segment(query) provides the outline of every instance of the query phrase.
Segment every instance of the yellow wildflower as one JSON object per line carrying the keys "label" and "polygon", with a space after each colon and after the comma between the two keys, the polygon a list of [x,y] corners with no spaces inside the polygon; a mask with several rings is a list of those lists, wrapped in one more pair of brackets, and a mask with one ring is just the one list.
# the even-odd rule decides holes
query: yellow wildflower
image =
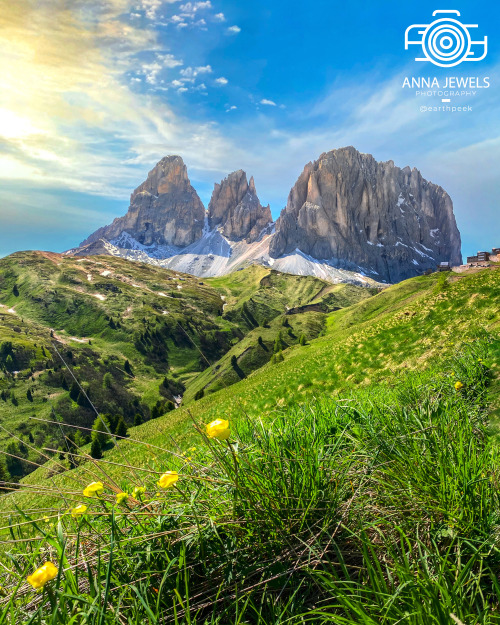
{"label": "yellow wildflower", "polygon": [[142,495],[145,494],[146,490],[145,487],[135,487],[132,494],[133,498],[137,499],[138,498]]}
{"label": "yellow wildflower", "polygon": [[162,488],[169,488],[175,484],[178,481],[179,477],[178,473],[174,471],[168,471],[163,474],[160,478],[158,482],[158,486]]}
{"label": "yellow wildflower", "polygon": [[125,492],[121,492],[116,494],[116,501],[118,505],[120,505],[128,500],[129,496],[129,494]]}
{"label": "yellow wildflower", "polygon": [[43,520],[45,523],[49,523],[50,522],[50,518],[48,516],[44,516],[43,519]]}
{"label": "yellow wildflower", "polygon": [[196,447],[194,446],[192,447],[190,447],[188,451],[192,452],[196,451]]}
{"label": "yellow wildflower", "polygon": [[27,580],[32,586],[35,590],[41,589],[48,582],[57,577],[58,573],[58,569],[52,562],[48,561],[44,565],[40,567],[31,575],[27,577]]}
{"label": "yellow wildflower", "polygon": [[456,391],[460,391],[462,389],[464,385],[459,381],[457,381],[454,386]]}
{"label": "yellow wildflower", "polygon": [[88,508],[84,505],[79,505],[71,510],[71,515],[73,519],[78,519],[83,516],[86,512]]}
{"label": "yellow wildflower", "polygon": [[221,419],[217,419],[206,426],[206,431],[209,438],[216,438],[220,440],[227,440],[230,435],[229,421]]}
{"label": "yellow wildflower", "polygon": [[94,482],[90,484],[84,489],[83,494],[86,497],[90,497],[99,496],[104,491],[104,487],[102,483],[103,482]]}

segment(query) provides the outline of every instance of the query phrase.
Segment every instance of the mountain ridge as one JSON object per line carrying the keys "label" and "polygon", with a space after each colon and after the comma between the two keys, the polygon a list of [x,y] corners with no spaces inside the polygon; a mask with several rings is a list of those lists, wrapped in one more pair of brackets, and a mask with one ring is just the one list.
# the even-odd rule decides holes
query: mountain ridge
{"label": "mountain ridge", "polygon": [[255,262],[297,275],[314,275],[336,282],[363,284],[397,282],[435,268],[441,262],[461,263],[461,242],[450,197],[442,187],[424,179],[416,168],[398,168],[393,161],[379,162],[351,146],[323,153],[318,160],[307,164],[290,192],[287,204],[277,221],[273,222],[269,205],[263,207],[257,194],[254,178],[249,181],[243,169],[233,172],[216,184],[207,211],[191,185],[184,162],[180,156],[165,157],[149,173],[146,181],[133,192],[127,214],[97,231],[68,253],[77,255],[108,254],[187,272],[200,277],[214,277],[229,273]]}

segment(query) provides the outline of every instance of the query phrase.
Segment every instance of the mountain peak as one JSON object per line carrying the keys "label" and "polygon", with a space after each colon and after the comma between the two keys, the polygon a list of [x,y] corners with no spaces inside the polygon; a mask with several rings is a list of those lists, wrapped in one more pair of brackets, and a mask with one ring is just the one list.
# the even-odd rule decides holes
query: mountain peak
{"label": "mountain peak", "polygon": [[149,173],[146,180],[132,193],[129,210],[125,216],[114,220],[112,224],[98,230],[80,245],[87,245],[100,239],[113,240],[126,232],[141,244],[147,246],[158,245],[183,247],[191,244],[202,236],[205,213],[205,209],[197,193],[191,185],[183,159],[179,156],[173,155],[162,158]]}
{"label": "mountain peak", "polygon": [[322,154],[317,162],[307,164],[290,193],[287,205],[277,222],[275,235],[270,246],[270,257],[276,258],[299,251],[316,259],[324,260],[336,267],[353,271],[361,270],[377,280],[395,282],[411,277],[428,269],[434,269],[440,261],[461,264],[460,235],[454,218],[452,200],[442,188],[423,179],[419,171],[396,167],[393,161],[378,162],[370,155],[361,153],[351,146]]}
{"label": "mountain peak", "polygon": [[216,183],[208,209],[208,220],[210,228],[220,227],[224,236],[230,240],[239,240],[244,239],[249,243],[257,240],[264,228],[272,223],[270,207],[262,207],[257,195],[254,178],[251,177],[248,184],[246,172],[239,170],[228,175],[220,184]]}

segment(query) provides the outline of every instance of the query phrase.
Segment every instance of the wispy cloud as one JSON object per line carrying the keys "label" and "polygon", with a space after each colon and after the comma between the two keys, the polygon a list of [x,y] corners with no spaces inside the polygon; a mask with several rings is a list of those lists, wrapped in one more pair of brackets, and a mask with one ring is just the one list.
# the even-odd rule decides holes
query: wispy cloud
{"label": "wispy cloud", "polygon": [[239,26],[235,25],[234,25],[226,29],[229,34],[238,34],[241,32],[241,28]]}
{"label": "wispy cloud", "polygon": [[267,106],[276,107],[277,105],[274,101],[267,99],[262,99],[261,101],[260,99],[260,104],[263,105]]}

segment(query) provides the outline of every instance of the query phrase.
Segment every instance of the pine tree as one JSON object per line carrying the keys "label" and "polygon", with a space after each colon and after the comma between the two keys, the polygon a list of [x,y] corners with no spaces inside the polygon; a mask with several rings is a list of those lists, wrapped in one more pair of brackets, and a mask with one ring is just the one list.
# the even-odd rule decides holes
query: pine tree
{"label": "pine tree", "polygon": [[33,402],[33,398],[32,393],[30,389],[28,389],[27,392],[27,397],[28,401]]}
{"label": "pine tree", "polygon": [[14,368],[14,362],[11,354],[8,354],[6,357],[5,362],[6,368],[8,371],[12,371]]}
{"label": "pine tree", "polygon": [[113,384],[113,377],[110,372],[106,372],[104,375],[103,380],[103,388],[110,389],[112,388]]}
{"label": "pine tree", "polygon": [[80,390],[76,381],[73,381],[72,385],[71,386],[69,394],[70,394],[70,398],[74,401],[77,401],[78,397],[80,393]]}
{"label": "pine tree", "polygon": [[7,490],[4,483],[10,481],[10,477],[6,468],[6,467],[2,460],[0,463],[0,491],[5,490]]}
{"label": "pine tree", "polygon": [[299,341],[300,345],[303,346],[307,344],[306,338],[304,334],[301,334]]}
{"label": "pine tree", "polygon": [[[134,419],[134,426],[138,426],[142,424],[143,422],[142,416],[140,413],[136,413]],[[154,410],[155,412],[156,407],[157,406],[153,407],[152,418],[157,418],[158,415],[154,416],[153,415]]]}
{"label": "pine tree", "polygon": [[124,369],[127,374],[132,375],[133,375],[131,366],[129,361],[128,358],[125,362]]}
{"label": "pine tree", "polygon": [[21,477],[24,472],[22,460],[18,457],[19,453],[18,445],[12,440],[7,446],[6,453],[9,454],[6,458],[7,469],[12,477]]}
{"label": "pine tree", "polygon": [[276,337],[273,351],[275,354],[281,351],[284,347],[282,339],[281,331],[279,331],[277,336]]}
{"label": "pine tree", "polygon": [[18,401],[14,394],[11,394],[11,401],[13,405],[17,407],[19,402]]}
{"label": "pine tree", "polygon": [[98,440],[102,449],[104,447],[110,438],[108,431],[110,431],[110,426],[109,421],[106,416],[101,415],[95,419],[92,429],[92,441]]}
{"label": "pine tree", "polygon": [[19,290],[17,284],[15,284],[12,291],[14,296],[17,297],[19,296]]}
{"label": "pine tree", "polygon": [[97,438],[92,441],[92,442],[90,450],[90,454],[92,458],[96,459],[100,459],[103,457],[101,444],[100,443],[98,439]]}
{"label": "pine tree", "polygon": [[127,427],[123,418],[124,417],[120,417],[117,424],[115,432],[116,435],[120,437],[126,437],[127,435]]}

